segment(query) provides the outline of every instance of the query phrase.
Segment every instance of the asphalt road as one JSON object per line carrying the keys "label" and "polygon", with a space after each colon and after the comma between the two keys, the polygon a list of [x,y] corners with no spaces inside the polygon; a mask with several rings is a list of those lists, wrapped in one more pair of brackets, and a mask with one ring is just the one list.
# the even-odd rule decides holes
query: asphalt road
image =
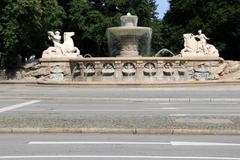
{"label": "asphalt road", "polygon": [[7,111],[4,111],[4,115],[25,114],[49,114],[62,116],[66,115],[75,116],[79,116],[79,114],[88,115],[122,115],[126,116],[139,115],[153,115],[176,116],[188,115],[191,116],[240,116],[240,87],[236,86],[206,87],[171,88],[85,88],[63,87],[58,87],[54,86],[52,87],[28,85],[1,85],[0,92],[0,109],[19,104],[26,103],[33,101],[38,101],[35,103],[27,104],[20,107],[13,108]]}
{"label": "asphalt road", "polygon": [[[0,100],[0,110],[6,108],[16,105],[20,104],[29,103],[20,107],[13,108],[9,110],[2,113],[2,115],[10,115],[33,114],[51,114],[57,116],[67,116],[76,117],[80,115],[94,115],[104,115],[115,116],[120,115],[128,117],[136,115],[141,116],[147,115],[158,116],[182,116],[186,115],[191,116],[240,116],[240,101],[234,101],[226,102],[222,101],[216,102],[184,102],[186,101],[178,102],[163,102],[155,101],[157,102],[134,101],[104,101],[70,100],[14,100]],[[33,101],[34,103],[30,103]]]}
{"label": "asphalt road", "polygon": [[85,135],[77,134],[0,134],[0,159],[40,159],[44,160],[57,159],[80,159],[95,160],[108,159],[115,160],[132,159],[136,160],[143,159],[160,159],[167,160],[165,159],[180,160],[192,159],[205,160],[235,160],[240,159],[240,137],[230,136],[153,136],[143,135],[139,136],[127,135],[114,135],[106,134],[108,135],[92,134]]}
{"label": "asphalt road", "polygon": [[82,88],[75,86],[50,86],[28,85],[22,85],[4,84],[0,84],[0,98],[27,98],[31,97],[36,98],[51,98],[58,99],[79,98],[91,98],[89,97],[96,98],[130,98],[235,98],[240,99],[240,85],[236,86],[237,85],[228,86],[230,85],[222,86],[217,86],[195,87],[181,87],[149,88],[130,88],[126,86],[123,88],[98,88],[93,86],[90,88]]}
{"label": "asphalt road", "polygon": [[172,88],[85,88],[71,87],[47,86],[25,85],[1,85],[0,90],[0,127],[86,127],[129,128],[185,128],[206,129],[210,128],[221,129],[240,129],[240,86],[224,86]]}
{"label": "asphalt road", "polygon": [[[0,85],[0,128],[9,127],[96,127],[105,128],[167,128],[236,129],[240,129],[240,86],[223,86],[162,88],[90,88],[47,86],[23,85]],[[213,160],[231,160],[240,159],[240,136],[184,136],[130,135],[68,134],[0,134],[0,159],[79,159],[98,160],[105,159],[118,160],[129,159],[133,160],[142,159],[171,159],[175,160],[180,159],[184,160],[188,159]]]}
{"label": "asphalt road", "polygon": [[0,98],[5,97],[20,97],[24,98],[29,97],[35,97],[44,98],[49,97],[54,98],[52,97],[59,98],[69,97],[76,98],[82,98],[86,97],[100,98],[106,97],[111,98],[240,98],[240,85],[236,85],[228,86],[230,85],[222,86],[217,86],[195,87],[176,87],[170,88],[172,87],[158,88],[129,88],[125,86],[127,88],[99,88],[95,87],[87,88],[82,88],[75,86],[54,86],[48,87],[50,86],[26,85],[0,84]]}

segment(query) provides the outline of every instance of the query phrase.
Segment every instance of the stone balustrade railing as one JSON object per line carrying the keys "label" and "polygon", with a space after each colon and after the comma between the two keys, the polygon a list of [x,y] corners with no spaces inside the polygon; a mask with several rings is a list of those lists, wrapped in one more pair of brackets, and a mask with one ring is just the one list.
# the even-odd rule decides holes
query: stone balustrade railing
{"label": "stone balustrade railing", "polygon": [[172,58],[148,57],[122,57],[112,58],[82,58],[69,60],[59,59],[53,59],[55,60],[47,59],[41,59],[41,66],[50,69],[49,79],[56,80],[91,81],[117,81],[142,82],[153,81],[151,82],[172,81],[178,81],[201,80],[214,80],[219,79],[219,76],[223,70],[224,66],[223,59],[217,57],[191,58],[176,57]]}

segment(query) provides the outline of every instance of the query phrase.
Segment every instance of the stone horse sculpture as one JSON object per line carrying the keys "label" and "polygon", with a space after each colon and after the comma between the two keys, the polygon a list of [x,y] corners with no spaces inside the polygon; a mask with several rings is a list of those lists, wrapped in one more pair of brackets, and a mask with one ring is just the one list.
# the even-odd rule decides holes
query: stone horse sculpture
{"label": "stone horse sculpture", "polygon": [[[196,37],[199,37],[192,34],[193,33],[183,34],[184,42],[184,49],[181,50],[181,56],[184,57],[191,57],[202,56],[206,56],[219,57],[219,53],[217,49],[212,45],[210,44],[204,43],[200,40],[196,40]],[[201,33],[200,31],[199,33]]]}
{"label": "stone horse sculpture", "polygon": [[61,40],[60,32],[56,31],[55,33],[51,31],[49,31],[48,34],[48,38],[53,41],[54,47],[50,47],[46,50],[43,53],[42,58],[66,58],[83,57],[80,55],[80,51],[76,46],[75,48],[73,40],[74,39],[70,38],[76,34],[73,32],[64,32],[63,39],[64,40],[63,43],[60,42]]}

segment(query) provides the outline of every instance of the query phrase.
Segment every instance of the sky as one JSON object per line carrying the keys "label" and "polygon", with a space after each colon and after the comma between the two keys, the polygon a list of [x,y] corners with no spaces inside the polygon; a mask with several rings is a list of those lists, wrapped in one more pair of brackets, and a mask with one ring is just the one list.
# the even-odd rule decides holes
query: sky
{"label": "sky", "polygon": [[158,6],[157,12],[159,13],[158,17],[161,18],[163,17],[166,12],[169,8],[169,5],[168,0],[156,0],[156,1],[158,5]]}

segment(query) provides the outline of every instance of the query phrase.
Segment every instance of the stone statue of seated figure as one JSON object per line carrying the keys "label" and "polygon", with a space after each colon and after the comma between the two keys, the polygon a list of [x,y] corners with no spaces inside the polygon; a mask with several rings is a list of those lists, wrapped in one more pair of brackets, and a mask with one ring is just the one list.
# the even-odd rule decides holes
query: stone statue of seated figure
{"label": "stone statue of seated figure", "polygon": [[200,29],[198,32],[198,35],[194,35],[191,33],[185,34],[183,35],[184,41],[184,49],[181,50],[181,56],[184,57],[189,57],[206,56],[219,57],[219,53],[217,49],[212,45],[207,43],[207,39],[208,40],[210,39],[206,37],[205,34],[204,35]]}
{"label": "stone statue of seated figure", "polygon": [[63,43],[61,43],[61,38],[62,38],[59,31],[57,31],[54,33],[53,31],[49,31],[48,34],[48,38],[53,41],[54,46],[49,48],[43,52],[42,57],[43,58],[72,58],[83,57],[80,55],[80,51],[76,46],[75,48],[73,40],[71,37],[75,35],[74,32],[64,32],[63,39]]}

